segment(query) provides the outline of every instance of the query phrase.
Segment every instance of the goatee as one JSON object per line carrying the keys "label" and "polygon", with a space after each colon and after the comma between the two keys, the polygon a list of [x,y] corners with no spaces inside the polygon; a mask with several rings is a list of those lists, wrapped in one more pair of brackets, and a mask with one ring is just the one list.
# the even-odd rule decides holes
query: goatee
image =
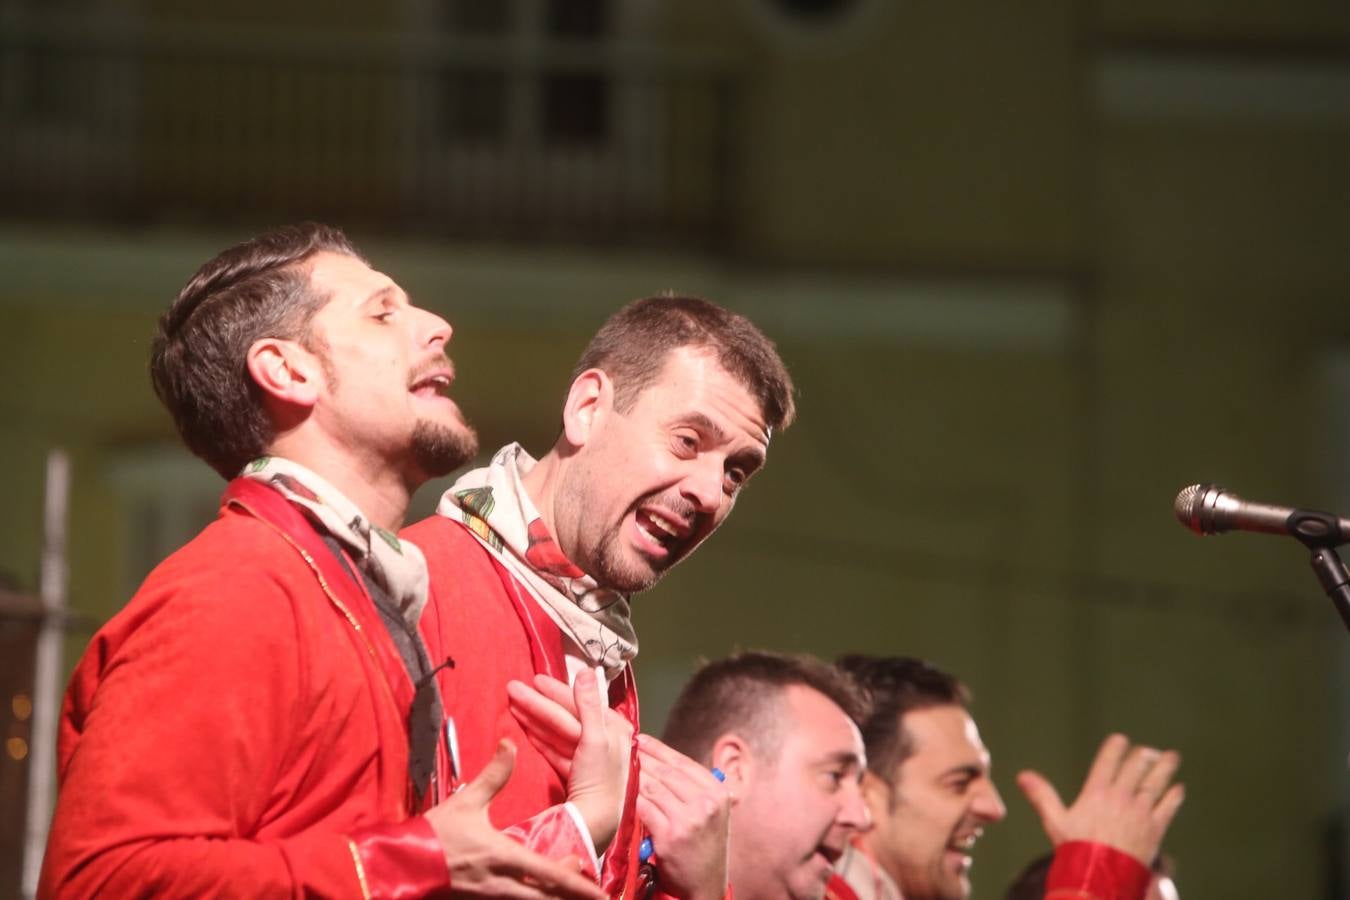
{"label": "goatee", "polygon": [[471,426],[463,422],[456,428],[420,420],[414,427],[412,438],[413,455],[418,465],[428,478],[442,477],[459,468],[474,458],[478,451],[478,436]]}

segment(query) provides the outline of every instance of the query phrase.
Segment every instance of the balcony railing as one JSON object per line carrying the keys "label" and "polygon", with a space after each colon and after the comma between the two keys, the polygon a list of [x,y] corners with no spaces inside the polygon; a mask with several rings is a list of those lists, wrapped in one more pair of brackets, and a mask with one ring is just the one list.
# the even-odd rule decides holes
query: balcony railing
{"label": "balcony railing", "polygon": [[725,231],[731,187],[728,140],[737,84],[731,66],[713,57],[619,42],[518,42],[387,31],[363,34],[192,27],[159,22],[58,18],[31,14],[0,18],[0,215],[125,222],[315,217],[477,237],[717,241]]}

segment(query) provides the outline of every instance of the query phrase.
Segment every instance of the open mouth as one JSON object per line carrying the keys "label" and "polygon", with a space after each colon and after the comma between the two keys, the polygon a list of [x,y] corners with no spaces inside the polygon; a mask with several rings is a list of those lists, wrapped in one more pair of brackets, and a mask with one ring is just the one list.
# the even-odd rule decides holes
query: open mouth
{"label": "open mouth", "polygon": [[424,397],[445,396],[453,381],[453,374],[447,371],[438,371],[421,377],[411,385],[410,390],[415,396]]}
{"label": "open mouth", "polygon": [[652,506],[638,509],[635,515],[635,523],[642,536],[666,553],[673,552],[691,532],[690,526],[660,509]]}
{"label": "open mouth", "polygon": [[816,848],[815,852],[825,859],[831,867],[835,866],[843,855],[843,849],[822,844]]}
{"label": "open mouth", "polygon": [[946,848],[947,852],[955,856],[957,864],[964,870],[969,869],[973,861],[971,856],[974,846],[981,834],[975,833],[951,841]]}

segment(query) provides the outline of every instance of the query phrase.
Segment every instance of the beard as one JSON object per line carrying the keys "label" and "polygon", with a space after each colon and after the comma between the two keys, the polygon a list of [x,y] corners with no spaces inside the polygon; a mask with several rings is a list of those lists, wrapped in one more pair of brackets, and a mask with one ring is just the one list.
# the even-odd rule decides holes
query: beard
{"label": "beard", "polygon": [[600,586],[625,594],[632,594],[647,590],[656,584],[664,574],[664,569],[658,569],[650,564],[635,563],[624,559],[619,547],[621,525],[611,529],[601,536],[595,548],[591,575]]}
{"label": "beard", "polygon": [[587,512],[598,507],[593,489],[609,476],[585,460],[561,479],[558,489],[559,533],[554,535],[565,555],[603,588],[627,595],[643,591],[654,585],[665,573],[643,559],[630,560],[625,557],[621,545],[621,532],[626,516],[596,535],[592,544],[585,538],[585,524],[594,522],[594,517]]}
{"label": "beard", "polygon": [[[622,537],[622,529],[629,518],[645,505],[663,506],[683,517],[693,515],[692,509],[687,502],[676,496],[668,496],[662,499],[659,494],[653,494],[642,498],[631,506],[620,519],[597,537],[593,548],[576,564],[593,577],[600,586],[628,595],[648,590],[661,580],[669,570],[689,555],[699,544],[690,542],[702,539],[691,537],[672,550],[672,555],[660,561],[651,560],[636,550],[625,547]],[[573,494],[577,510],[592,508],[580,499],[584,495],[579,492]]]}
{"label": "beard", "polygon": [[420,420],[415,424],[412,435],[412,455],[419,468],[430,478],[442,477],[459,468],[474,458],[478,451],[478,438],[473,428],[466,423],[460,422],[456,427]]}

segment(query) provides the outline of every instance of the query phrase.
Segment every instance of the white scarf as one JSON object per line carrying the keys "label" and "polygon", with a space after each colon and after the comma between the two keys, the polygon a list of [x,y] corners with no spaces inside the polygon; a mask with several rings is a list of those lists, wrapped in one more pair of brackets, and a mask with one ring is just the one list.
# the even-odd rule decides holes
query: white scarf
{"label": "white scarf", "polygon": [[267,484],[308,515],[314,523],[342,544],[351,554],[358,567],[394,601],[410,628],[415,629],[428,599],[428,572],[424,555],[417,546],[370,522],[352,502],[334,487],[309,469],[290,460],[273,456],[265,456],[248,463],[241,475]]}
{"label": "white scarf", "polygon": [[835,865],[835,871],[852,889],[860,900],[904,900],[897,884],[889,875],[855,840],[846,847],[844,854]]}
{"label": "white scarf", "polygon": [[571,638],[589,664],[603,666],[611,681],[638,652],[638,645],[627,596],[602,587],[566,558],[535,508],[521,480],[537,462],[515,442],[497,451],[487,467],[465,473],[443,496],[436,512],[463,523],[530,593],[557,626]]}

